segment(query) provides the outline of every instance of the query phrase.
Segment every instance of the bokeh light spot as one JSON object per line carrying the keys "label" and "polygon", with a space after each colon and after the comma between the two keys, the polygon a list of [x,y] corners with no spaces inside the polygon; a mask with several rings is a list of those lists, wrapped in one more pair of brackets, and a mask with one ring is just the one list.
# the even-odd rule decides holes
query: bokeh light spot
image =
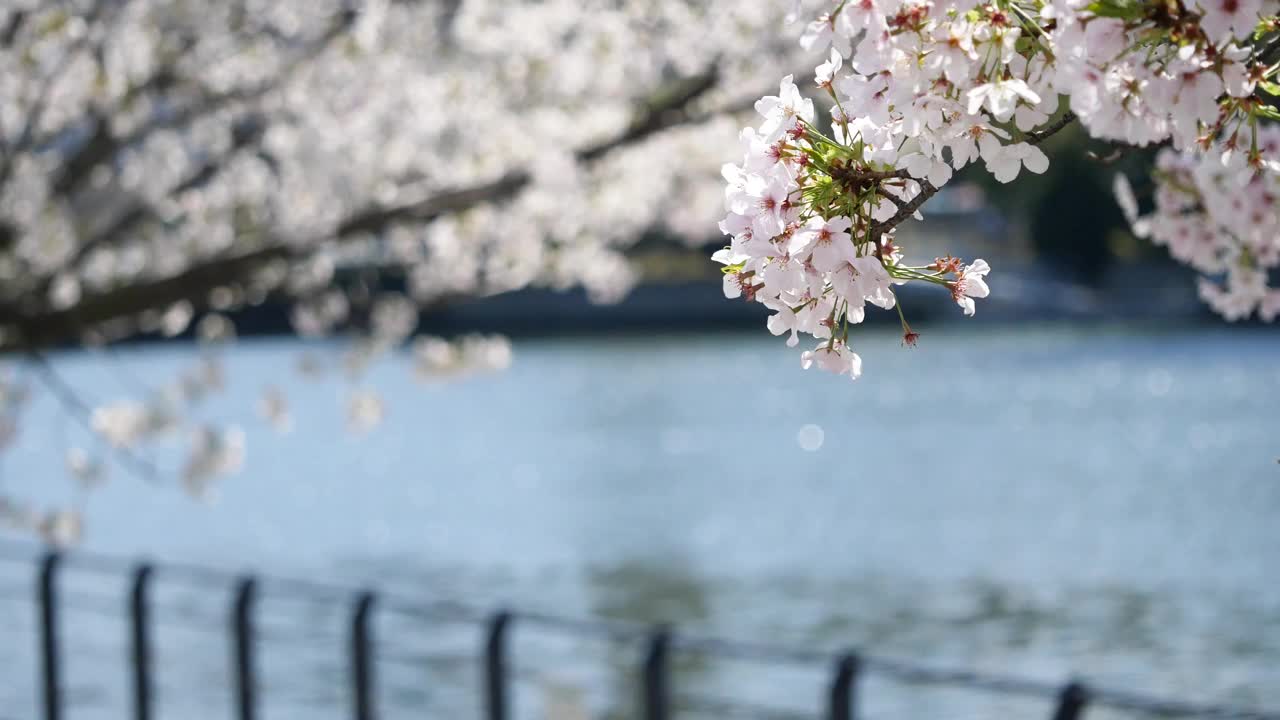
{"label": "bokeh light spot", "polygon": [[813,424],[806,424],[799,429],[796,436],[797,442],[802,449],[809,452],[815,452],[821,448],[825,439],[825,435],[824,431],[820,426]]}

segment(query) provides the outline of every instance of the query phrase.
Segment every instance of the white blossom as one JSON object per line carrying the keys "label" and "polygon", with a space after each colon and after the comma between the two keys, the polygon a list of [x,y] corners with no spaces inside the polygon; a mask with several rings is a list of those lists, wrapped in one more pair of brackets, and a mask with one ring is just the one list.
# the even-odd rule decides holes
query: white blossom
{"label": "white blossom", "polygon": [[209,426],[202,426],[193,431],[187,460],[182,471],[182,478],[188,492],[197,499],[207,499],[211,481],[221,475],[238,472],[242,466],[245,458],[245,440],[243,431],[236,426],[222,430]]}
{"label": "white blossom", "polygon": [[347,429],[354,434],[363,434],[378,426],[383,420],[385,413],[385,406],[381,397],[372,391],[363,389],[352,393],[347,402]]}
{"label": "white blossom", "polygon": [[978,259],[963,269],[959,278],[952,284],[952,294],[957,303],[963,308],[965,315],[971,316],[975,314],[975,298],[980,299],[989,296],[989,289],[985,281],[985,276],[990,272],[990,268],[985,260]]}

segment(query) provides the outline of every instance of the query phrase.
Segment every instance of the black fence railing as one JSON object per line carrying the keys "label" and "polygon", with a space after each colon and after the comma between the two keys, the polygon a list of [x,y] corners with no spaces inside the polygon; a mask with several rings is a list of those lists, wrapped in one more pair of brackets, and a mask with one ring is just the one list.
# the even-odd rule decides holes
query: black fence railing
{"label": "black fence railing", "polygon": [[562,634],[644,643],[636,718],[666,720],[673,717],[672,654],[694,652],[725,659],[828,668],[830,675],[823,717],[833,720],[853,720],[858,717],[859,678],[872,673],[907,683],[950,686],[1044,700],[1047,716],[1053,720],[1079,720],[1091,706],[1167,718],[1203,718],[1242,720],[1280,720],[1280,712],[1176,701],[1070,681],[1059,685],[1015,677],[947,669],[850,650],[838,653],[734,640],[677,631],[671,627],[601,619],[580,619],[506,609],[488,612],[456,603],[413,603],[374,591],[265,575],[242,575],[193,565],[137,563],[119,557],[81,552],[68,553],[0,541],[0,563],[36,563],[35,597],[38,613],[39,695],[44,720],[64,720],[64,659],[61,640],[59,576],[65,560],[74,559],[77,568],[130,577],[127,601],[131,715],[137,720],[155,719],[153,674],[151,593],[154,577],[161,575],[231,588],[227,618],[232,660],[231,687],[235,720],[259,720],[259,675],[256,651],[255,610],[261,582],[308,596],[322,596],[349,604],[347,657],[352,719],[371,720],[378,717],[372,620],[377,612],[395,610],[419,616],[445,612],[475,625],[482,658],[482,720],[511,720],[513,680],[509,636],[514,625],[526,625]]}

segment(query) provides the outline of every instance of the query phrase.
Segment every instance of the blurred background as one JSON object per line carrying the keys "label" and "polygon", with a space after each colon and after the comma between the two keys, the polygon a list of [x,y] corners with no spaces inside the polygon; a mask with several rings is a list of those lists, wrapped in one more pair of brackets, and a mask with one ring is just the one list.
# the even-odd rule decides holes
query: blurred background
{"label": "blurred background", "polygon": [[[502,606],[563,617],[674,623],[679,630],[828,651],[857,647],[880,656],[1056,683],[1069,679],[1200,702],[1280,708],[1280,336],[1272,326],[1221,323],[1196,299],[1194,275],[1128,232],[1108,190],[1116,171],[1138,175],[1150,156],[1111,157],[1074,131],[1049,141],[1050,171],[1002,187],[980,172],[964,171],[898,233],[908,258],[986,257],[992,294],[971,319],[934,288],[904,288],[899,298],[921,344],[904,349],[895,313],[872,316],[851,338],[866,372],[856,383],[800,369],[799,353],[765,331],[763,307],[724,299],[712,252],[720,246],[721,163],[738,161],[737,129],[752,122],[750,103],[792,71],[803,88],[815,63],[781,19],[792,3],[712,2],[243,2],[9,0],[0,11],[0,364],[0,720],[34,718],[39,706],[33,580],[41,539],[104,555],[380,588],[401,598],[487,612]],[[347,717],[346,599],[266,583],[261,601],[263,715],[281,719]],[[380,705],[386,717],[480,717],[479,628],[465,612],[440,616],[378,616]],[[633,717],[639,645],[542,632],[532,626],[514,632],[516,716],[557,719]],[[160,573],[155,598],[159,717],[231,717],[225,583],[195,584]],[[78,567],[73,554],[64,575],[67,706],[76,719],[127,717],[125,574]],[[819,717],[830,670],[685,654],[672,659],[682,717]],[[1045,701],[907,683],[870,674],[858,698],[864,718],[1048,717]]]}

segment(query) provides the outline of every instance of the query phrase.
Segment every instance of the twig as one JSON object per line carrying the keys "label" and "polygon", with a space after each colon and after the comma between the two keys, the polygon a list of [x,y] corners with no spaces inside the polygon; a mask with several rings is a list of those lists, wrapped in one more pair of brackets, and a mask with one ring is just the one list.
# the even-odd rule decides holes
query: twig
{"label": "twig", "polygon": [[[27,355],[39,372],[40,380],[62,405],[71,414],[95,437],[102,437],[93,426],[91,418],[93,410],[79,395],[72,386],[61,377],[44,355],[36,351],[29,351]],[[106,443],[123,464],[144,481],[159,484],[160,474],[156,466],[127,447]]]}
{"label": "twig", "polygon": [[0,47],[8,47],[12,45],[21,29],[28,17],[30,11],[20,10],[14,10],[10,16],[9,21],[2,31],[0,31]]}
{"label": "twig", "polygon": [[1056,121],[1037,132],[1028,133],[1026,142],[1033,145],[1038,145],[1053,135],[1065,128],[1078,118],[1072,111],[1068,110]]}
{"label": "twig", "polygon": [[1280,36],[1277,36],[1258,54],[1259,62],[1265,65],[1267,65],[1280,59]]}
{"label": "twig", "polygon": [[885,221],[873,224],[870,231],[869,236],[872,241],[878,244],[880,235],[888,232],[911,216],[929,199],[938,192],[938,188],[934,186],[926,179],[917,180],[921,187],[921,192],[910,201],[898,205],[898,212]]}
{"label": "twig", "polygon": [[878,195],[887,199],[896,207],[901,211],[904,209],[905,205],[904,201],[881,188],[877,187],[876,192]]}

